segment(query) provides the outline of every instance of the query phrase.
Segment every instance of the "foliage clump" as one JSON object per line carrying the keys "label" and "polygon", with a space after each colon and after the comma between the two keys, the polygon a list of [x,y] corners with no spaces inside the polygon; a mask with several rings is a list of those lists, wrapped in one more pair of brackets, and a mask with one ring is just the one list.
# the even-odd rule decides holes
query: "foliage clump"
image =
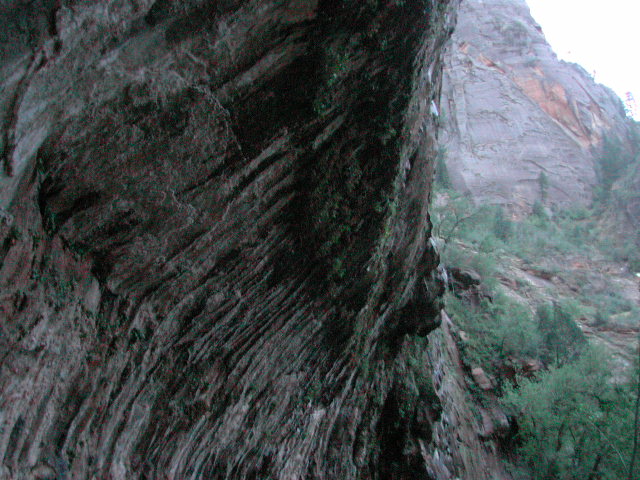
{"label": "foliage clump", "polygon": [[576,322],[579,308],[575,303],[567,301],[539,305],[536,311],[537,320],[542,342],[544,346],[544,353],[543,358],[549,363],[560,365],[566,363],[575,357],[586,342],[586,337]]}
{"label": "foliage clump", "polygon": [[633,453],[635,385],[630,380],[619,384],[612,379],[610,360],[603,351],[590,347],[574,362],[552,367],[545,373],[534,379],[520,378],[517,386],[508,387],[502,403],[518,418],[518,453],[531,472],[534,480],[549,480],[554,479],[573,480],[596,479],[608,480],[635,479],[640,478],[640,468],[631,462]]}
{"label": "foliage clump", "polygon": [[[447,311],[460,330],[458,341],[462,360],[467,371],[479,365],[495,380],[491,395],[475,390],[476,402],[492,402],[495,394],[516,427],[515,436],[504,440],[512,443],[516,453],[508,467],[515,478],[538,480],[630,480],[640,478],[639,455],[640,393],[638,365],[626,373],[614,368],[607,354],[591,345],[580,325],[602,328],[616,323],[636,326],[640,316],[637,306],[621,294],[615,282],[605,281],[587,265],[595,258],[602,262],[617,258],[632,264],[633,252],[627,251],[624,258],[605,241],[600,216],[606,216],[607,208],[598,205],[560,210],[546,208],[542,201],[535,203],[529,217],[514,219],[501,207],[476,206],[469,198],[449,190],[439,182],[433,210],[434,231],[442,243],[442,261],[446,268],[474,270],[482,279],[477,288],[461,292],[453,281],[445,299]],[[562,294],[550,289],[542,293],[510,276],[509,270],[514,264],[554,284],[568,283]],[[611,169],[608,174],[608,203],[619,198],[624,176],[611,180]],[[524,363],[538,365],[534,371],[517,370]],[[541,195],[549,186],[544,176],[540,181]],[[633,239],[626,239],[631,251],[636,245]],[[575,266],[569,267],[566,260],[571,258]]]}
{"label": "foliage clump", "polygon": [[540,333],[532,320],[532,314],[525,306],[503,294],[498,294],[491,300],[483,298],[478,305],[474,305],[449,292],[446,297],[447,312],[455,319],[458,326],[464,331],[464,335],[467,339],[462,345],[462,350],[469,367],[481,366],[491,374],[498,375],[510,358],[536,358],[542,345]]}

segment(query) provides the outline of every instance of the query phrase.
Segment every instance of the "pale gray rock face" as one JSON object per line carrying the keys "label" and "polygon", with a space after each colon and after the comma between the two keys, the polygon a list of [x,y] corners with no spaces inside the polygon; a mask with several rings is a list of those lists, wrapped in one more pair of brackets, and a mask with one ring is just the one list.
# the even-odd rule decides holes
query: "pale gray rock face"
{"label": "pale gray rock face", "polygon": [[[469,193],[476,203],[508,204],[514,210],[527,211],[537,199],[549,205],[569,206],[589,203],[596,180],[595,161],[604,132],[619,128],[624,123],[625,113],[620,100],[608,89],[596,83],[581,67],[559,60],[547,43],[540,27],[533,19],[524,0],[464,0],[460,10],[458,26],[453,36],[446,65],[441,116],[445,129],[441,142],[447,150],[447,168],[454,188]],[[542,172],[550,183],[544,195],[539,180]]]}

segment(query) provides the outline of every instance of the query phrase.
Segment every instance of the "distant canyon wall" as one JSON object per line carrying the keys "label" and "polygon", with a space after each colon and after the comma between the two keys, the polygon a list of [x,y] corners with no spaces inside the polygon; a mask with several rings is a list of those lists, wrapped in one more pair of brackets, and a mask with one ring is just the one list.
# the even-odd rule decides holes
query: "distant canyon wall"
{"label": "distant canyon wall", "polygon": [[[581,67],[559,60],[546,41],[540,26],[532,18],[525,0],[463,0],[457,25],[446,62],[441,115],[445,131],[442,138],[449,176],[454,188],[469,193],[476,203],[490,203],[507,205],[517,210],[528,210],[537,199],[548,205],[568,206],[589,204],[597,180],[596,160],[605,132],[624,137],[625,113],[621,102],[610,89],[596,83]],[[548,179],[548,188],[542,189],[539,181],[541,174]]]}

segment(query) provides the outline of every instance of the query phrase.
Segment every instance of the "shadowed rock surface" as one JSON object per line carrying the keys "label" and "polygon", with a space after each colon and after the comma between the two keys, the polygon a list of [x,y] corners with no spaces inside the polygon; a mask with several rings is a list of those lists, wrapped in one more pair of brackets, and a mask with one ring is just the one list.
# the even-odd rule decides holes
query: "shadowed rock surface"
{"label": "shadowed rock surface", "polygon": [[0,478],[335,479],[447,478],[450,471],[464,478],[485,478],[455,463],[455,429],[433,432],[441,411],[431,380],[431,366],[416,341],[438,325],[442,287],[427,209],[433,163],[442,49],[454,26],[456,1],[416,0],[375,2],[146,0],[16,2],[3,1],[0,64],[3,175],[0,179]]}
{"label": "shadowed rock surface", "polygon": [[[451,52],[447,57],[442,105],[443,127],[442,143],[446,147],[448,171],[453,185],[457,190],[469,193],[476,203],[495,203],[508,205],[517,210],[528,210],[537,199],[551,206],[587,205],[591,200],[597,177],[596,160],[601,151],[603,135],[607,133],[626,141],[625,113],[621,102],[610,89],[598,84],[579,66],[559,60],[546,41],[540,27],[532,18],[525,0],[465,0],[461,3],[458,25],[453,36]],[[541,189],[540,174],[545,175],[549,185]]]}

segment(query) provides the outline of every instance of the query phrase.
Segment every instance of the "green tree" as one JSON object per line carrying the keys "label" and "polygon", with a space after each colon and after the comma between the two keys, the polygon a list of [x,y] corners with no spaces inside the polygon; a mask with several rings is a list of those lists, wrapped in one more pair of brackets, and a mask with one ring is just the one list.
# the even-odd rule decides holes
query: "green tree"
{"label": "green tree", "polygon": [[540,195],[543,202],[547,199],[549,186],[549,181],[548,177],[544,171],[541,171],[538,177],[538,182],[540,190]]}
{"label": "green tree", "polygon": [[575,306],[568,302],[557,302],[552,304],[543,304],[538,307],[536,313],[539,329],[546,354],[546,360],[553,362],[557,365],[561,365],[574,357],[586,343],[586,338],[574,319],[577,315]]}
{"label": "green tree", "polygon": [[625,151],[620,140],[614,137],[606,136],[603,138],[602,151],[598,160],[599,191],[596,195],[601,202],[608,200],[610,195],[613,184],[624,174],[626,169],[633,161],[632,155]]}
{"label": "green tree", "polygon": [[531,469],[534,480],[619,480],[626,477],[632,467],[631,478],[639,478],[637,468],[631,465],[633,442],[631,427],[633,420],[633,397],[630,387],[617,385],[612,381],[608,357],[601,351],[589,348],[575,363],[552,368],[535,380],[520,379],[518,388],[508,387],[503,402],[517,417],[519,432],[519,453]]}
{"label": "green tree", "polygon": [[543,222],[548,220],[548,217],[545,211],[544,206],[541,201],[537,200],[533,203],[532,210],[532,214]]}
{"label": "green tree", "polygon": [[508,240],[512,236],[513,232],[513,222],[507,218],[504,210],[501,206],[497,206],[495,212],[493,228],[493,232],[497,238],[504,241]]}
{"label": "green tree", "polygon": [[444,241],[442,251],[443,253],[450,242],[458,236],[459,231],[465,227],[467,223],[472,223],[475,218],[481,213],[481,210],[475,207],[468,197],[449,191],[446,194],[446,200],[439,205],[434,205],[433,211],[434,217],[434,235]]}

